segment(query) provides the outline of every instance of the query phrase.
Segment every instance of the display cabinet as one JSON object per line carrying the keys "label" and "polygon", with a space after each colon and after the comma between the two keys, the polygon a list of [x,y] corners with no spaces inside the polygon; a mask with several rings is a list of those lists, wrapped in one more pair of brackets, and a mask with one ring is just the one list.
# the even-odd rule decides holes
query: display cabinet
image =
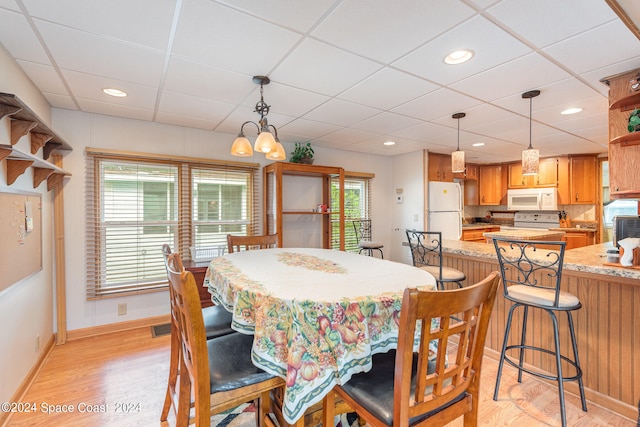
{"label": "display cabinet", "polygon": [[[263,167],[264,205],[264,215],[263,222],[265,234],[278,233],[278,247],[285,247],[285,235],[294,231],[285,226],[285,216],[290,227],[298,227],[296,232],[303,234],[315,226],[314,232],[321,232],[321,247],[329,249],[333,247],[333,242],[337,242],[340,250],[345,250],[344,226],[344,169],[339,167],[312,165],[282,162],[276,162]],[[320,196],[318,201],[303,207],[299,205],[285,206],[285,200],[284,193],[288,191],[284,177],[301,178],[297,184],[314,186]],[[332,180],[336,182],[338,206],[332,205]],[[288,192],[288,200],[297,199],[296,195]]]}

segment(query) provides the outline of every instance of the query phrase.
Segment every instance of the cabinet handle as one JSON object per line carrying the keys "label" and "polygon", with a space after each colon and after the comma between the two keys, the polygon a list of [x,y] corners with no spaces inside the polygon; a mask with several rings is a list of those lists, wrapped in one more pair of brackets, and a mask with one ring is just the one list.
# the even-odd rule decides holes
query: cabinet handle
{"label": "cabinet handle", "polygon": [[578,201],[579,199],[579,194],[577,193],[576,192],[575,201]]}

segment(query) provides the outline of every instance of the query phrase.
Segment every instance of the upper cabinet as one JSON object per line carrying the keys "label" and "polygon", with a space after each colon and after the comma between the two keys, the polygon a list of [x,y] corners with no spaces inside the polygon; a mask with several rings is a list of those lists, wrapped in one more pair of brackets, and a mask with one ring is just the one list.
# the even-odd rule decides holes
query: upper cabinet
{"label": "upper cabinet", "polygon": [[502,182],[502,165],[483,165],[479,167],[479,205],[499,205],[501,202],[504,194]]}
{"label": "upper cabinet", "polygon": [[609,165],[610,195],[611,199],[628,198],[640,198],[640,175],[637,169],[640,162],[640,131],[629,132],[628,127],[629,117],[634,108],[640,108],[640,89],[634,90],[631,86],[631,81],[638,78],[640,69],[631,71],[602,79],[602,81],[609,84]]}
{"label": "upper cabinet", "polygon": [[597,160],[596,156],[572,156],[570,159],[570,204],[596,204],[597,200]]}
{"label": "upper cabinet", "polygon": [[[21,175],[31,168],[33,172],[33,187],[37,188],[43,181],[47,179],[47,187],[50,191],[55,184],[61,181],[64,176],[71,175],[48,159],[53,154],[60,154],[72,150],[71,146],[56,134],[25,104],[13,94],[0,93],[0,119],[9,116],[10,120],[10,144],[0,144],[0,160],[6,159],[7,184],[12,185],[17,179]],[[27,136],[30,138],[29,151],[23,151],[15,147],[20,139]]]}
{"label": "upper cabinet", "polygon": [[540,160],[539,167],[539,172],[537,175],[527,176],[522,176],[522,166],[520,162],[508,164],[508,188],[525,188],[548,187],[554,187],[558,186],[558,158],[545,158]]}
{"label": "upper cabinet", "polygon": [[438,181],[453,182],[453,178],[454,178],[451,167],[451,156],[447,155],[440,154],[434,153],[428,153],[428,181]]}

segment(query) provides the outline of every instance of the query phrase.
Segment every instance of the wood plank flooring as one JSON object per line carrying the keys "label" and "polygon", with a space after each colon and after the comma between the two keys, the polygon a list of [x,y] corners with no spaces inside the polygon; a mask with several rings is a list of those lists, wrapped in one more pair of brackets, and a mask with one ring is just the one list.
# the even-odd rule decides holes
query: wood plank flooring
{"label": "wood plank flooring", "polygon": [[[55,347],[22,401],[35,404],[36,410],[29,413],[14,413],[2,427],[60,426],[71,427],[99,426],[103,427],[160,426],[159,418],[163,404],[168,371],[169,349],[169,336],[153,338],[149,327],[71,341],[64,345]],[[521,385],[517,383],[514,369],[505,366],[498,402],[492,400],[497,362],[485,357],[483,368],[480,413],[480,426],[560,426],[557,388],[526,375]],[[568,426],[612,426],[635,427],[637,422],[619,416],[589,402],[587,413],[581,411],[579,398],[567,393],[566,398]],[[43,413],[48,404],[50,410],[64,411],[66,405],[73,407],[74,412]],[[452,427],[463,426],[462,418],[448,425]],[[88,408],[95,412],[78,412]],[[170,415],[170,426],[176,425]]]}

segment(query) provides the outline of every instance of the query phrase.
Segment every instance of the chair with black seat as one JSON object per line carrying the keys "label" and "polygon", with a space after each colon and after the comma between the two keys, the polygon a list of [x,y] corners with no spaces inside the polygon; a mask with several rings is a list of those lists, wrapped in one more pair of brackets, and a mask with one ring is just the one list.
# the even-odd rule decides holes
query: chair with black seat
{"label": "chair with black seat", "polygon": [[[580,309],[582,305],[576,296],[560,289],[561,287],[565,242],[529,241],[499,238],[494,238],[493,241],[501,271],[504,298],[512,302],[506,323],[493,399],[497,400],[503,366],[505,361],[518,369],[518,382],[522,382],[522,372],[558,382],[562,426],[566,426],[566,415],[563,383],[567,381],[578,381],[583,411],[587,409],[572,315],[572,311]],[[550,349],[526,344],[526,337],[529,308],[539,309],[547,313],[550,317],[553,330],[554,348]],[[544,372],[532,370],[523,365],[526,351],[529,355],[533,352],[548,354],[553,357],[556,367],[556,375],[548,375]],[[566,312],[573,353],[573,359],[562,355],[560,345],[559,328],[556,312]],[[509,341],[514,311],[522,306],[522,322],[519,339]],[[513,349],[517,350],[516,356],[509,356],[506,352]],[[563,363],[573,372],[563,372]]]}
{"label": "chair with black seat", "polygon": [[248,236],[234,235],[228,234],[227,237],[228,249],[228,253],[238,252],[242,250],[261,249],[273,248],[277,247],[277,242],[278,234]]}
{"label": "chair with black seat", "polygon": [[449,267],[443,266],[442,247],[442,233],[435,231],[426,231],[406,230],[406,233],[412,256],[413,265],[422,269],[432,274],[435,278],[439,289],[444,289],[444,283],[455,283],[460,289],[462,286],[462,281],[466,280],[466,276],[462,271]]}
{"label": "chair with black seat", "polygon": [[184,270],[179,254],[175,253],[168,256],[167,269],[170,284],[175,295],[178,330],[182,352],[180,359],[180,375],[176,422],[179,427],[194,423],[196,427],[209,426],[211,415],[217,414],[247,402],[254,401],[256,405],[256,426],[266,425],[275,426],[268,414],[270,406],[269,392],[274,388],[284,386],[284,380],[258,368],[251,362],[251,352],[254,336],[237,333],[230,334],[207,340],[197,287],[192,273]]}
{"label": "chair with black seat", "polygon": [[[176,296],[171,286],[169,286],[170,304],[171,334],[169,376],[165,400],[161,416],[161,421],[166,421],[170,410],[172,406],[177,400],[177,385],[181,353],[181,348],[178,328],[176,304]],[[222,306],[217,305],[202,308],[202,313],[207,339],[212,339],[221,336],[237,332],[231,328],[232,314]],[[162,244],[162,250],[166,269],[168,258],[172,252],[169,244]]]}
{"label": "chair with black seat", "polygon": [[[498,272],[493,272],[479,283],[460,289],[440,291],[430,291],[407,288],[403,295],[397,344],[397,350],[373,356],[372,370],[354,375],[347,383],[335,387],[324,399],[325,427],[333,418],[333,403],[336,396],[340,397],[349,405],[372,427],[408,426],[415,427],[444,425],[459,417],[464,415],[464,426],[477,426],[480,380],[485,338],[500,278]],[[416,337],[420,337],[418,345],[414,348]],[[435,358],[429,356],[435,348]]]}
{"label": "chair with black seat", "polygon": [[372,241],[371,223],[371,219],[362,219],[358,220],[352,220],[358,247],[360,248],[359,253],[365,252],[369,256],[373,256],[373,251],[376,250],[380,252],[382,258],[384,258],[382,249],[384,246],[380,243]]}

